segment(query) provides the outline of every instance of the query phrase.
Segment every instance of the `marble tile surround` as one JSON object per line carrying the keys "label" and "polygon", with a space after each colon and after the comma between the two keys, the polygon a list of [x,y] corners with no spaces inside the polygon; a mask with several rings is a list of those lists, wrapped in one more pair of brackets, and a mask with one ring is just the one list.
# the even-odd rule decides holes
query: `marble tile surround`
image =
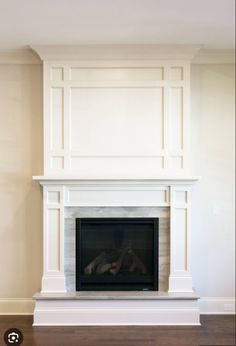
{"label": "marble tile surround", "polygon": [[65,250],[64,248],[65,256],[65,270],[66,288],[68,292],[75,292],[75,219],[78,217],[159,217],[159,291],[168,291],[168,281],[170,269],[170,237],[169,214],[169,208],[165,207],[69,207],[65,209]]}

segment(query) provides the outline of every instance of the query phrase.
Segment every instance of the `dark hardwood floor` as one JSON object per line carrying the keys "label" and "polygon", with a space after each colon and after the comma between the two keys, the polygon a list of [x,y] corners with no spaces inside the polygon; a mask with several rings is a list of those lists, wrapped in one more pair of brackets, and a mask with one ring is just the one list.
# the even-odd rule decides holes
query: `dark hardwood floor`
{"label": "dark hardwood floor", "polygon": [[189,346],[206,345],[210,346],[217,345],[235,345],[235,316],[231,315],[201,315],[201,321],[202,325],[198,327],[172,327],[168,326],[148,327],[32,327],[32,316],[0,316],[0,346],[5,345],[3,338],[4,332],[9,328],[17,328],[21,330],[24,336],[24,340],[22,345],[33,346],[148,346],[171,345],[180,346],[184,345]]}

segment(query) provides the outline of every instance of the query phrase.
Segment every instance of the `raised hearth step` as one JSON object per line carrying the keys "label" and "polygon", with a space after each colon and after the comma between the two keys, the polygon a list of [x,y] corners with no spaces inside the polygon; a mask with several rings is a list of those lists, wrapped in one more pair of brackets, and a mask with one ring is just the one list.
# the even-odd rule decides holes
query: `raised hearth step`
{"label": "raised hearth step", "polygon": [[200,298],[196,293],[192,292],[182,292],[174,293],[151,291],[82,291],[78,292],[54,293],[36,293],[33,298],[36,300],[184,300],[196,300]]}

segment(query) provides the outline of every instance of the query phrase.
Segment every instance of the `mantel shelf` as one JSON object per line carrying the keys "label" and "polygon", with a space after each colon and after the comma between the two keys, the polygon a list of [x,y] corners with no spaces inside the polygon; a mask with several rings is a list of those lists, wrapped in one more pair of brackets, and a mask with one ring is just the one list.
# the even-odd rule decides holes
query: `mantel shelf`
{"label": "mantel shelf", "polygon": [[151,178],[142,179],[138,178],[116,178],[118,179],[99,178],[93,179],[83,178],[76,176],[55,176],[49,175],[51,176],[33,176],[33,181],[38,181],[41,185],[48,184],[58,184],[62,185],[79,184],[92,184],[90,185],[99,184],[109,184],[107,185],[113,184],[117,185],[124,184],[124,185],[129,184],[127,185],[134,184],[132,185],[140,184],[149,185],[161,183],[172,184],[192,184],[200,180],[202,176],[162,176]]}

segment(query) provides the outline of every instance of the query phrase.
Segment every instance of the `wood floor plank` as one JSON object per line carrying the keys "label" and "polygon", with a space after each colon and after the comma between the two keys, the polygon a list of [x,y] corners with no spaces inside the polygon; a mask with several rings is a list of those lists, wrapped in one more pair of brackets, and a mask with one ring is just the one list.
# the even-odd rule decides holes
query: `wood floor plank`
{"label": "wood floor plank", "polygon": [[235,316],[231,315],[201,315],[201,321],[202,325],[198,327],[157,326],[143,327],[32,327],[32,316],[0,316],[0,346],[5,345],[3,338],[4,332],[9,328],[17,328],[21,330],[24,336],[24,340],[22,345],[27,346],[169,346],[205,346],[216,346],[220,345],[224,346],[235,345]]}

